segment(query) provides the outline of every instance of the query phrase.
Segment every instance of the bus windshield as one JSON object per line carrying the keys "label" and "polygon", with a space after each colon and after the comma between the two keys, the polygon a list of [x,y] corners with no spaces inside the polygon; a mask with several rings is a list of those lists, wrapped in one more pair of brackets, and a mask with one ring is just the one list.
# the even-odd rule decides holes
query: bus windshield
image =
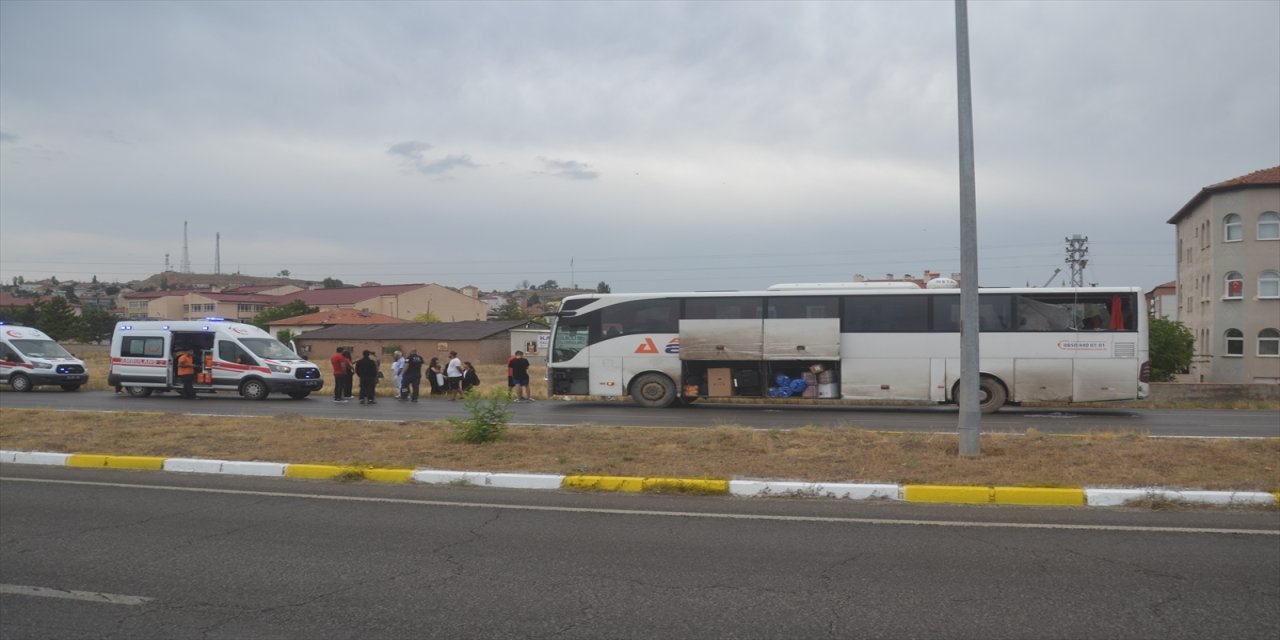
{"label": "bus windshield", "polygon": [[276,339],[270,338],[241,338],[240,342],[253,353],[261,358],[279,360],[301,360],[303,359]]}
{"label": "bus windshield", "polygon": [[25,340],[13,340],[12,343],[15,348],[28,357],[41,358],[70,358],[74,356],[52,340],[27,339]]}

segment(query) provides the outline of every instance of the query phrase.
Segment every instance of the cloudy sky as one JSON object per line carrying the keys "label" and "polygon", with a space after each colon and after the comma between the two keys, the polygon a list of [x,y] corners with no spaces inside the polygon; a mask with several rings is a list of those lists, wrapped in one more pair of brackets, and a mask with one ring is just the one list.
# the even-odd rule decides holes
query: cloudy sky
{"label": "cloudy sky", "polygon": [[[192,271],[214,272],[215,234],[221,233],[221,272],[384,283],[425,282],[509,290],[523,281],[610,285],[615,292],[761,288],[770,284],[960,271],[954,5],[950,2],[734,3],[18,2],[0,2],[0,281],[38,278],[128,280],[180,265],[185,220]],[[1144,2],[970,2],[969,12],[975,121],[980,282],[988,286],[1043,284],[1065,261],[1065,236],[1089,237],[1087,282],[1149,287],[1174,278],[1174,231],[1165,221],[1202,187],[1280,163],[1280,1]]]}

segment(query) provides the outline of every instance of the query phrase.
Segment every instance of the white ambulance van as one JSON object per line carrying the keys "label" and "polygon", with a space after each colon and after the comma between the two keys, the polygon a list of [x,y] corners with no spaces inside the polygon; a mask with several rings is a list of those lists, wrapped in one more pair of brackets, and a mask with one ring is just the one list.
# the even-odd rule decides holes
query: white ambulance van
{"label": "white ambulance van", "polygon": [[8,383],[15,391],[30,391],[35,385],[59,385],[65,391],[75,391],[89,379],[84,363],[78,359],[41,331],[32,328],[0,323],[0,383]]}
{"label": "white ambulance van", "polygon": [[275,391],[299,400],[324,387],[320,368],[299,356],[268,333],[253,325],[227,321],[219,317],[192,321],[122,321],[116,324],[111,343],[111,366],[107,384],[124,386],[131,396],[146,397],[154,392],[172,390],[182,387],[176,372],[176,352],[192,348],[196,373],[194,388],[197,393],[233,391],[248,399],[262,400]]}

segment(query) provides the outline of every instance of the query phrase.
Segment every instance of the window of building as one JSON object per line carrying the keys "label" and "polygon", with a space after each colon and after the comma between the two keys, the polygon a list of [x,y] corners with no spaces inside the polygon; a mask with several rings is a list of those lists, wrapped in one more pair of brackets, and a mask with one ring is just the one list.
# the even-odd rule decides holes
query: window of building
{"label": "window of building", "polygon": [[1227,215],[1224,219],[1224,242],[1234,242],[1243,240],[1242,227],[1242,220],[1240,215],[1232,213]]}
{"label": "window of building", "polygon": [[1259,298],[1280,298],[1280,272],[1274,271],[1265,271],[1260,274],[1258,281],[1258,292],[1257,294]]}
{"label": "window of building", "polygon": [[1280,240],[1280,213],[1270,211],[1262,213],[1259,217],[1257,228],[1257,240]]}
{"label": "window of building", "polygon": [[1257,355],[1263,357],[1280,357],[1280,330],[1268,328],[1260,331],[1258,335]]}
{"label": "window of building", "polygon": [[1242,331],[1238,329],[1228,329],[1225,333],[1225,355],[1230,356],[1244,356],[1244,335]]}
{"label": "window of building", "polygon": [[1243,295],[1243,276],[1238,272],[1233,271],[1227,273],[1225,277],[1225,293],[1224,298],[1229,299],[1240,299]]}

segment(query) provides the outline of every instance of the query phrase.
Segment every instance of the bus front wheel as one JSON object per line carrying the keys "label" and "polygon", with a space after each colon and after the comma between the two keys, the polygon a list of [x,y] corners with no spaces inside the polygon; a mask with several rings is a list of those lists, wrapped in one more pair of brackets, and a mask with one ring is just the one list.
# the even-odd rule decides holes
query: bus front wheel
{"label": "bus front wheel", "polygon": [[635,402],[641,406],[653,408],[662,408],[670,406],[676,399],[676,388],[674,382],[665,375],[658,373],[648,373],[638,376],[631,385],[631,395]]}

